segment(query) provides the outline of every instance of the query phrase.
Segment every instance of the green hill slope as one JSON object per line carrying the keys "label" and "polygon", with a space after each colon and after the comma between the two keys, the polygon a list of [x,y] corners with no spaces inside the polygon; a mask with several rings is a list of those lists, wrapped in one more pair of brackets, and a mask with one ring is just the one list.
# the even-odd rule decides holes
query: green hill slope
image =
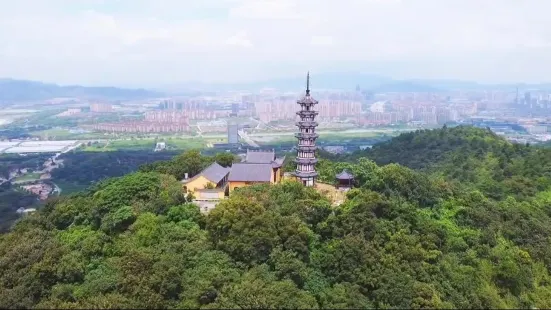
{"label": "green hill slope", "polygon": [[[443,177],[449,181],[459,182],[472,189],[478,189],[492,198],[503,199],[511,194],[520,200],[534,195],[538,191],[544,190],[550,186],[551,172],[551,149],[545,149],[510,143],[488,130],[471,127],[459,127],[420,131],[402,134],[392,140],[375,145],[371,150],[355,154],[345,160],[352,162],[361,157],[366,157],[381,165],[395,163]],[[332,170],[323,176],[328,180],[335,171]]]}
{"label": "green hill slope", "polygon": [[363,155],[368,157],[381,165],[392,163],[397,163],[415,169],[422,169],[433,166],[443,161],[448,160],[456,154],[463,154],[467,156],[474,154],[480,154],[495,151],[499,152],[513,145],[488,130],[473,127],[459,126],[451,128],[445,127],[441,129],[433,130],[422,130],[414,132],[404,133],[388,141],[374,145],[372,149],[366,151]]}
{"label": "green hill slope", "polygon": [[[316,191],[293,182],[276,185],[240,188],[206,217],[182,195],[178,179],[182,172],[199,168],[211,160],[191,151],[172,160],[146,166],[140,172],[102,182],[85,193],[49,202],[43,209],[19,222],[10,233],[0,236],[0,307],[13,308],[277,308],[539,308],[551,308],[551,191],[543,186],[516,198],[512,195],[490,197],[474,181],[464,182],[441,170],[454,161],[452,155],[444,155],[420,172],[397,164],[381,166],[366,158],[348,162],[322,161],[319,167],[323,177],[328,178],[332,170],[346,168],[356,175],[357,187],[348,193],[346,201],[336,209]],[[528,170],[535,151],[531,148],[510,145],[498,139],[486,141],[482,135],[481,154],[465,154],[481,165],[490,154],[507,154],[509,148],[514,151],[509,157],[515,174],[532,180],[531,174],[539,175],[539,183],[546,184],[548,175]],[[412,140],[427,133],[415,133]],[[439,130],[428,134],[439,136]],[[445,154],[458,151],[451,148]]]}

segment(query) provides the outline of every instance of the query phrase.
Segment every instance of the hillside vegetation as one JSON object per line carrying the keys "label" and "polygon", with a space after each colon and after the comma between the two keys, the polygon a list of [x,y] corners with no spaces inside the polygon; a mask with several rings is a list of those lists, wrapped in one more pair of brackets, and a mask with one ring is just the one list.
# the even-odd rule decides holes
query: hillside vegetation
{"label": "hillside vegetation", "polygon": [[9,182],[3,182],[0,186],[0,233],[7,232],[20,215],[16,211],[21,207],[25,208],[32,207],[38,203],[37,197],[33,194],[26,192],[21,189],[14,186]]}
{"label": "hillside vegetation", "polygon": [[37,196],[27,192],[10,182],[6,181],[10,176],[10,172],[16,172],[24,169],[35,170],[41,170],[44,162],[53,155],[45,153],[43,154],[38,154],[22,156],[15,154],[0,154],[0,233],[8,231],[15,221],[20,216],[15,212],[21,207],[26,208],[35,206],[38,202]]}
{"label": "hillside vegetation", "polygon": [[[118,177],[138,170],[140,166],[156,161],[167,160],[178,154],[173,152],[133,151],[113,151],[109,152],[72,152],[66,153],[60,156],[63,161],[63,165],[59,168],[52,171],[52,178],[54,182],[74,187],[87,187],[94,183],[110,177]],[[61,186],[64,194],[68,191],[62,186]]]}
{"label": "hillside vegetation", "polygon": [[551,149],[536,148],[524,145],[510,143],[497,136],[489,130],[470,127],[458,127],[435,130],[425,130],[409,133],[405,133],[389,141],[377,144],[370,150],[356,153],[350,156],[333,158],[332,162],[325,162],[329,169],[321,169],[328,174],[323,174],[322,178],[328,181],[332,181],[334,169],[340,169],[344,162],[354,162],[363,157],[371,159],[380,165],[395,163],[436,176],[471,190],[479,190],[489,197],[497,199],[504,199],[511,195],[519,199],[528,198],[548,188],[551,184]]}
{"label": "hillside vegetation", "polygon": [[[466,128],[416,132],[401,137],[366,154],[372,158],[387,153],[394,162],[383,166],[367,158],[352,159],[348,162],[322,161],[319,166],[322,179],[331,180],[334,172],[346,167],[356,175],[357,188],[349,192],[346,201],[336,209],[316,191],[292,181],[277,185],[240,188],[206,217],[182,194],[178,180],[185,172],[192,174],[215,158],[202,157],[198,152],[188,152],[172,160],[146,166],[139,172],[99,183],[85,193],[51,201],[39,212],[19,221],[11,232],[0,236],[0,307],[17,308],[297,308],[551,308],[551,193],[545,158],[540,158],[537,170],[534,161],[545,154],[527,146],[514,146],[484,131]],[[456,156],[462,156],[473,167],[487,170],[470,172],[475,179],[465,179],[451,168]],[[539,185],[519,194],[508,187],[506,173],[529,180]],[[407,162],[408,153],[414,156],[434,147],[434,153],[427,159],[420,158]],[[420,164],[417,171],[395,163],[402,161],[406,165]],[[498,159],[495,166],[485,167],[493,156]],[[457,136],[457,147],[446,147]],[[480,187],[490,181],[491,188]],[[394,147],[401,155],[390,152]]]}

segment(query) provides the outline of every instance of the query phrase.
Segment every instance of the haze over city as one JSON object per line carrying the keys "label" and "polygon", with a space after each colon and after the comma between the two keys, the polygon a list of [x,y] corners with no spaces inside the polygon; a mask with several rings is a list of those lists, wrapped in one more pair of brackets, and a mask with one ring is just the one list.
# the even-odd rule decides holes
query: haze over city
{"label": "haze over city", "polygon": [[496,83],[507,82],[548,82],[551,69],[551,21],[548,17],[551,1],[537,0],[414,0],[245,0],[159,1],[131,0],[111,1],[87,0],[2,0],[0,14],[0,77],[44,81],[65,84],[100,85],[157,88],[170,88],[189,81],[214,82],[249,82],[273,78],[303,76],[307,70],[318,72],[356,72],[388,76],[398,79],[457,79]]}

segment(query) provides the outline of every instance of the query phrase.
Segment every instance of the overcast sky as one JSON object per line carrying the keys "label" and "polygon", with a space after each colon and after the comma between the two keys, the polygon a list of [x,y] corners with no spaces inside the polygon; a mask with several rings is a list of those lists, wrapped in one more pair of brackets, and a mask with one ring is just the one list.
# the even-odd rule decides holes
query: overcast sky
{"label": "overcast sky", "polygon": [[20,78],[72,84],[158,87],[189,81],[218,82],[239,82],[290,76],[303,76],[305,71],[322,72],[350,71],[384,75],[396,78],[453,78],[489,82],[551,82],[551,0],[0,0],[0,77]]}

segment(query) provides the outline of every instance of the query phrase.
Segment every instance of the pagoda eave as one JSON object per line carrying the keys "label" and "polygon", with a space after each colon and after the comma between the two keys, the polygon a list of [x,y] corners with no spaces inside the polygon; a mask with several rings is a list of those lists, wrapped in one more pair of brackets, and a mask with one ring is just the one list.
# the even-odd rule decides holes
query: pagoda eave
{"label": "pagoda eave", "polygon": [[295,158],[295,163],[302,164],[316,164],[318,161],[318,159],[314,158]]}
{"label": "pagoda eave", "polygon": [[315,171],[307,172],[303,171],[299,171],[297,170],[292,174],[295,176],[299,178],[314,178],[318,176],[318,173]]}
{"label": "pagoda eave", "polygon": [[295,137],[299,139],[316,139],[320,136],[318,134],[312,133],[295,133]]}
{"label": "pagoda eave", "polygon": [[297,99],[297,104],[304,105],[314,105],[319,103],[318,101],[313,98],[309,95],[307,95],[302,98],[298,100]]}
{"label": "pagoda eave", "polygon": [[294,124],[299,127],[310,128],[314,128],[318,126],[319,124],[317,122],[313,121],[299,121]]}
{"label": "pagoda eave", "polygon": [[296,112],[297,115],[301,117],[314,117],[318,115],[320,113],[317,111],[309,110],[311,111],[300,111]]}

